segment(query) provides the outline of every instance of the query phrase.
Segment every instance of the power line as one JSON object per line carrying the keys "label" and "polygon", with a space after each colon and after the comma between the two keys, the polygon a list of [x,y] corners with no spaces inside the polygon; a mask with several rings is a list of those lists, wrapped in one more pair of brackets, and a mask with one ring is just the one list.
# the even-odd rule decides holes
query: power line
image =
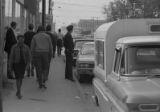
{"label": "power line", "polygon": [[[83,13],[84,10],[76,10],[74,9],[74,12],[73,10],[73,9],[64,9],[66,10],[60,11],[56,11],[57,12],[73,12]],[[85,12],[89,13],[94,12],[99,13],[104,11],[102,10],[103,11],[98,10],[100,11],[96,10],[86,10]],[[54,11],[54,12],[55,12],[55,11]]]}
{"label": "power line", "polygon": [[78,4],[74,3],[70,3],[64,2],[56,1],[56,3],[61,4],[69,5],[78,6],[84,6],[88,7],[101,8],[101,6],[90,5]]}

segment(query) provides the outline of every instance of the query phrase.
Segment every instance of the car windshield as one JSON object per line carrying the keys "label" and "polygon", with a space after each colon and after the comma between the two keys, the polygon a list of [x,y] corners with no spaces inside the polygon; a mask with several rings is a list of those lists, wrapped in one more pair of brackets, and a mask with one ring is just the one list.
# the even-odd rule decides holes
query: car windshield
{"label": "car windshield", "polygon": [[94,44],[85,44],[82,46],[81,53],[83,55],[93,55],[94,53]]}
{"label": "car windshield", "polygon": [[127,74],[134,75],[150,75],[159,74],[160,76],[160,45],[152,45],[150,46],[134,46],[127,48],[125,52],[126,54],[126,59],[127,63],[126,64],[127,68],[126,71],[127,69]]}
{"label": "car windshield", "polygon": [[80,41],[76,41],[75,44],[75,49],[80,50],[82,48],[83,44],[87,43],[88,42],[93,42],[90,40],[78,40]]}

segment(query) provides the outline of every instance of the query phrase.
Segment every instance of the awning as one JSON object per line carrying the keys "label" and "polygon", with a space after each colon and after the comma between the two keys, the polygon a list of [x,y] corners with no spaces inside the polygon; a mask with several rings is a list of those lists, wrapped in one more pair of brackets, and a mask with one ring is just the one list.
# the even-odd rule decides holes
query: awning
{"label": "awning", "polygon": [[30,13],[35,14],[36,14],[36,8],[37,10],[36,6],[37,8],[37,2],[38,4],[37,0],[24,0],[24,6]]}
{"label": "awning", "polygon": [[17,2],[23,5],[24,5],[24,0],[17,0]]}

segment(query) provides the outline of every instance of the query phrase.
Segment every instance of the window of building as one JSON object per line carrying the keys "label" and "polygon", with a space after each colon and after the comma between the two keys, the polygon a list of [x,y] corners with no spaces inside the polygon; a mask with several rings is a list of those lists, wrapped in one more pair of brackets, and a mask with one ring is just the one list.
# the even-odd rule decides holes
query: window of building
{"label": "window of building", "polygon": [[20,8],[20,4],[16,2],[16,8],[15,17],[20,17],[20,13],[21,9]]}
{"label": "window of building", "polygon": [[5,16],[10,17],[12,16],[12,0],[6,0],[5,3]]}
{"label": "window of building", "polygon": [[96,50],[96,62],[98,67],[102,69],[104,69],[104,41],[102,41],[98,40],[98,42],[97,40],[95,44]]}
{"label": "window of building", "polygon": [[9,26],[9,25],[12,20],[12,0],[6,0],[5,3],[5,26]]}

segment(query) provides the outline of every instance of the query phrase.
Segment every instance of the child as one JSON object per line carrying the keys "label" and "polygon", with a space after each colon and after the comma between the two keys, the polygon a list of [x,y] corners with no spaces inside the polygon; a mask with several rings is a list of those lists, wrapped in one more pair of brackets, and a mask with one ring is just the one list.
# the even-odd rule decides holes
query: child
{"label": "child", "polygon": [[11,52],[9,60],[9,69],[15,73],[16,82],[17,88],[16,96],[20,99],[22,98],[21,92],[22,80],[24,77],[24,75],[26,67],[28,68],[31,61],[31,55],[29,47],[24,44],[24,36],[22,35],[18,35],[17,40],[18,40],[17,44],[13,45],[12,50],[11,48]]}

